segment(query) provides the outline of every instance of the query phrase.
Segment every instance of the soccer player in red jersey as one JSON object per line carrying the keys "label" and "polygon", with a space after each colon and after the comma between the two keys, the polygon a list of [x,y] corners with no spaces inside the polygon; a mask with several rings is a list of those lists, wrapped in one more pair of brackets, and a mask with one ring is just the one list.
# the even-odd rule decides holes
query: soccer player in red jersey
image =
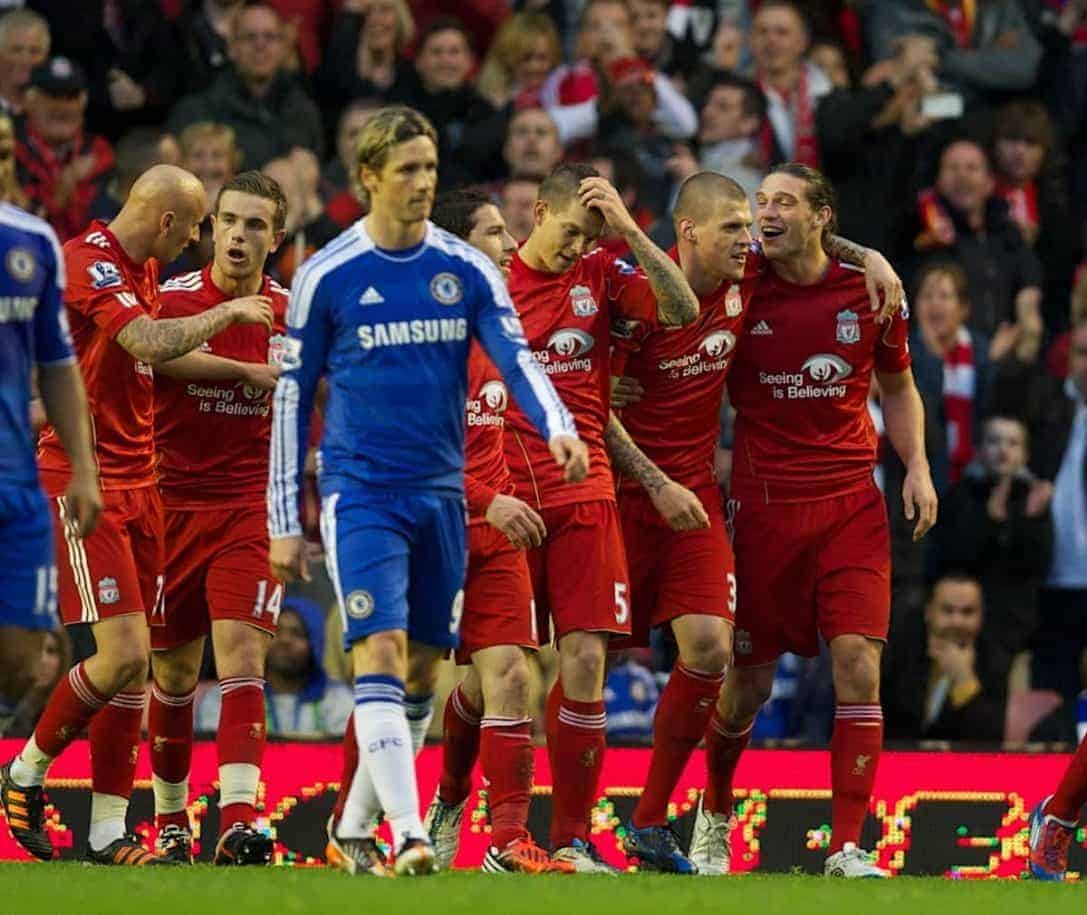
{"label": "soccer player in red jersey", "polygon": [[936,520],[936,500],[923,445],[923,408],[911,374],[904,308],[882,325],[869,307],[863,272],[827,257],[822,242],[833,223],[834,197],[828,182],[814,169],[791,163],[772,170],[757,193],[757,211],[768,268],[754,291],[729,378],[730,399],[737,412],[728,512],[738,581],[734,659],[710,725],[708,744],[709,782],[697,816],[692,848],[718,872],[727,866],[732,777],[759,708],[770,697],[777,658],[786,651],[813,657],[821,635],[830,647],[837,704],[832,745],[832,837],[824,872],[835,877],[884,876],[858,847],[882,743],[882,716],[879,701],[879,662],[888,627],[890,595],[889,531],[884,500],[873,479],[877,440],[866,408],[872,374],[878,379],[888,438],[907,468],[902,494],[907,518],[917,518],[914,536],[920,539]]}
{"label": "soccer player in red jersey", "polygon": [[[585,165],[560,166],[541,185],[535,211],[535,229],[511,262],[510,291],[535,358],[541,363],[565,404],[577,418],[579,431],[592,456],[589,477],[578,485],[567,485],[546,464],[547,447],[513,403],[507,411],[504,445],[517,496],[539,512],[547,529],[547,539],[528,556],[537,610],[550,615],[560,657],[560,677],[548,700],[548,743],[553,783],[552,849],[555,859],[572,862],[579,871],[609,871],[588,839],[589,814],[596,797],[605,739],[603,683],[608,636],[630,632],[630,593],[613,480],[603,438],[609,410],[609,329],[613,319],[637,320],[651,326],[689,324],[698,317],[698,302],[678,265],[640,231],[613,187]],[[606,223],[625,240],[642,268],[637,270],[603,252],[586,253]]]}
{"label": "soccer player in red jersey", "polygon": [[51,761],[89,725],[92,760],[92,799],[88,859],[103,864],[140,865],[161,862],[126,831],[125,818],[136,764],[149,656],[148,617],[161,607],[163,579],[162,507],[155,481],[153,426],[153,364],[186,355],[214,334],[235,323],[272,324],[269,301],[258,297],[230,301],[194,317],[158,320],[158,264],[175,259],[187,243],[197,237],[206,201],[200,181],[180,168],[160,164],[137,179],[121,212],[109,225],[97,222],[63,247],[69,284],[64,299],[94,423],[95,449],[105,506],[93,537],[83,540],[64,495],[71,469],[54,429],[46,425],[40,436],[39,459],[43,488],[52,500],[57,545],[61,618],[65,624],[90,623],[97,647],[96,654],[75,666],[53,691],[33,735],[4,772],[2,798],[7,808],[10,785],[18,788],[32,809],[31,824],[15,836],[34,856],[51,859],[53,846],[45,830],[42,786]]}
{"label": "soccer player in red jersey", "polygon": [[221,188],[212,214],[214,257],[208,268],[171,279],[161,289],[161,316],[171,318],[201,314],[232,298],[259,295],[273,303],[272,337],[262,325],[234,326],[209,339],[197,357],[161,367],[155,388],[156,444],[159,454],[159,480],[165,511],[166,614],[151,619],[152,674],[149,727],[159,853],[190,864],[192,841],[187,807],[193,733],[193,700],[207,635],[211,635],[221,696],[218,733],[220,816],[215,861],[222,864],[265,864],[271,859],[272,841],[254,828],[256,797],[265,738],[264,659],[276,627],[283,586],[270,574],[266,500],[271,424],[271,403],[284,336],[288,292],[263,273],[267,258],[283,240],[287,202],[277,182],[258,171],[244,171]]}

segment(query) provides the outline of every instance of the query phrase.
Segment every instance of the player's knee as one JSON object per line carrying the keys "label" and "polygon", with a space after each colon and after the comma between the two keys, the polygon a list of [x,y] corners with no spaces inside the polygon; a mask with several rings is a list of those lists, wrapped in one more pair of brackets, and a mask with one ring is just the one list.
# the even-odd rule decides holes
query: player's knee
{"label": "player's knee", "polygon": [[108,665],[114,676],[113,678],[119,687],[141,677],[146,677],[150,661],[150,652],[146,646],[137,644],[113,646],[108,655]]}
{"label": "player's knee", "polygon": [[877,701],[879,692],[879,648],[867,638],[858,637],[842,637],[836,640],[832,647],[834,683],[837,696],[840,701],[857,702]]}
{"label": "player's knee", "polygon": [[730,653],[726,642],[715,633],[698,634],[681,650],[681,660],[686,667],[702,673],[717,674],[724,670],[730,659]]}
{"label": "player's knee", "polygon": [[527,709],[530,683],[530,674],[527,662],[522,651],[517,650],[504,659],[497,672],[494,685],[498,696],[502,697],[505,704]]}
{"label": "player's knee", "polygon": [[152,671],[155,684],[163,691],[171,695],[183,695],[194,689],[199,681],[200,666],[200,659],[193,660],[185,657],[160,657],[157,652],[152,658]]}
{"label": "player's knee", "polygon": [[363,642],[354,644],[353,653],[355,658],[356,674],[382,674],[407,679],[407,644],[402,633],[390,632],[380,632],[367,637]]}
{"label": "player's knee", "polygon": [[602,682],[606,660],[606,649],[603,641],[595,638],[583,638],[572,644],[563,644],[560,658],[564,688],[571,693],[571,688],[583,690]]}
{"label": "player's knee", "polygon": [[745,670],[732,669],[727,676],[718,704],[719,713],[726,723],[734,729],[741,729],[749,725],[762,707],[769,699],[772,693],[774,667],[766,669],[760,668]]}

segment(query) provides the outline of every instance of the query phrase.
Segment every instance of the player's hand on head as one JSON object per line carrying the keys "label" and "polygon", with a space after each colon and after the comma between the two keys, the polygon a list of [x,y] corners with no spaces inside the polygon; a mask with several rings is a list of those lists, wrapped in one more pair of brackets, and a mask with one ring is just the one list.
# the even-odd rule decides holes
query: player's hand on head
{"label": "player's hand on head", "polygon": [[274,316],[272,301],[269,297],[261,295],[254,295],[234,299],[227,303],[233,314],[235,323],[242,324],[262,324],[270,331],[273,325]]}
{"label": "player's hand on head", "polygon": [[485,515],[486,521],[506,536],[516,549],[528,549],[540,546],[546,536],[546,527],[541,517],[529,506],[521,500],[511,496],[497,494],[489,505]]}
{"label": "player's hand on head", "polygon": [[694,492],[671,480],[669,480],[650,494],[654,505],[664,519],[674,531],[681,532],[707,528],[711,525],[708,516],[701,501]]}
{"label": "player's hand on head", "polygon": [[913,535],[913,542],[921,540],[937,521],[938,499],[927,465],[910,468],[903,483],[902,494],[906,519],[910,521],[917,519]]}
{"label": "player's hand on head", "polygon": [[66,489],[65,495],[70,516],[74,519],[81,538],[87,538],[94,530],[103,507],[103,500],[96,472],[85,474],[73,474]]}
{"label": "player's hand on head", "polygon": [[549,449],[558,464],[564,471],[563,477],[565,482],[570,483],[581,482],[587,476],[589,467],[589,456],[587,448],[583,442],[573,436],[565,435],[559,435],[552,438],[549,443]]}
{"label": "player's hand on head", "polygon": [[590,177],[582,180],[579,187],[579,199],[582,205],[588,209],[596,209],[604,219],[608,226],[621,235],[632,230],[636,231],[638,227],[615,187],[603,177]]}
{"label": "player's hand on head", "polygon": [[876,323],[884,323],[902,308],[905,294],[901,279],[887,259],[878,252],[870,251],[865,259],[865,282],[872,309],[877,314]]}
{"label": "player's hand on head", "polygon": [[276,387],[281,371],[281,367],[262,363],[245,363],[242,372],[242,381],[246,384],[258,388],[263,391],[273,391]]}
{"label": "player's hand on head", "polygon": [[307,582],[311,580],[304,540],[302,535],[277,538],[273,538],[270,542],[270,563],[272,574],[285,583],[301,580]]}
{"label": "player's hand on head", "polygon": [[610,404],[613,409],[620,409],[640,401],[644,393],[644,389],[637,379],[625,376],[619,377],[613,376],[611,380],[611,393]]}

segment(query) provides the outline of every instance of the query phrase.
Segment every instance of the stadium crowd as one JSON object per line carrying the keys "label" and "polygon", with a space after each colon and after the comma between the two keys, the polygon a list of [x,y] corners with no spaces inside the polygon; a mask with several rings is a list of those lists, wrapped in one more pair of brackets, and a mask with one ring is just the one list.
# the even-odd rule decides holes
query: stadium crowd
{"label": "stadium crowd", "polygon": [[[775,164],[794,162],[820,169],[836,186],[838,235],[884,254],[902,277],[909,299],[912,367],[925,409],[925,445],[940,503],[939,521],[919,543],[900,496],[906,469],[887,440],[875,473],[890,514],[892,567],[891,635],[883,659],[883,711],[888,741],[1077,742],[1077,701],[1087,685],[1087,47],[1087,0],[691,0],[529,0],[511,5],[503,0],[118,0],[77,4],[28,0],[0,17],[0,198],[48,220],[62,243],[119,214],[138,178],[154,165],[180,165],[200,179],[208,206],[198,235],[162,273],[164,281],[203,269],[213,257],[210,213],[224,184],[252,168],[277,181],[285,198],[285,238],[269,256],[267,273],[286,288],[307,259],[367,212],[357,185],[356,141],[369,117],[388,105],[408,105],[431,120],[438,133],[439,190],[479,187],[493,200],[517,243],[530,236],[539,184],[562,162],[585,162],[613,184],[639,227],[665,250],[676,241],[673,212],[682,182],[707,169],[731,176],[751,198]],[[289,586],[267,661],[268,734],[340,737],[353,708],[351,659],[343,654],[332,584],[321,573],[322,540],[311,456],[302,515],[314,579]],[[836,716],[830,651],[810,659],[784,655],[753,737],[827,744]],[[610,739],[648,743],[660,691],[677,661],[676,643],[658,629],[649,648],[631,648],[613,659],[605,691]],[[94,647],[77,626],[47,641],[38,682],[13,713],[8,735],[30,736],[51,686]],[[197,730],[215,731],[220,696],[209,646],[195,703]],[[542,738],[544,698],[556,674],[557,658],[543,651],[533,664],[532,716]],[[718,485],[728,493],[734,414],[725,402],[715,464]],[[636,381],[613,378],[616,410],[639,400]],[[615,254],[630,254],[625,237],[614,231],[598,244]],[[448,664],[436,700],[442,703],[457,678]],[[883,431],[881,403],[874,389],[869,412]]]}

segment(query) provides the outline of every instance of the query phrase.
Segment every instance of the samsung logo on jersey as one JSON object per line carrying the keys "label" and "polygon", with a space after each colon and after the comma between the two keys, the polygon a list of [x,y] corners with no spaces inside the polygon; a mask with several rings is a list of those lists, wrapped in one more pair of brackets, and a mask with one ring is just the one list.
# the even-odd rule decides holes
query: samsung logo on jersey
{"label": "samsung logo on jersey", "polygon": [[407,321],[384,322],[371,325],[359,325],[357,331],[360,346],[366,351],[375,347],[461,341],[468,339],[468,321],[464,317],[444,319],[423,319]]}
{"label": "samsung logo on jersey", "polygon": [[7,323],[13,321],[30,321],[33,317],[38,301],[37,296],[2,296],[0,300],[0,323]]}

